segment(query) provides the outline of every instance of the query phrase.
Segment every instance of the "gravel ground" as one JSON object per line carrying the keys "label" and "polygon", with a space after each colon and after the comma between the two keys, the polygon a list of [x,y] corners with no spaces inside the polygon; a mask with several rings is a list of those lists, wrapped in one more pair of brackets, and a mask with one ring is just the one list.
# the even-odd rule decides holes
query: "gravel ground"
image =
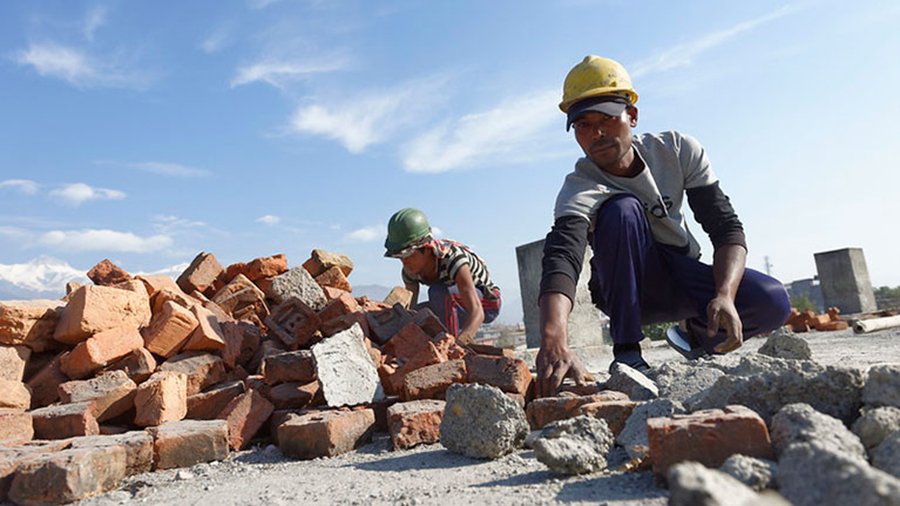
{"label": "gravel ground", "polygon": [[[214,505],[361,504],[369,505],[392,504],[546,504],[665,505],[668,492],[656,487],[652,473],[611,471],[576,477],[556,476],[535,459],[532,451],[524,450],[493,461],[474,460],[448,452],[439,445],[428,445],[404,451],[392,451],[388,435],[378,434],[371,444],[337,458],[297,461],[283,458],[276,447],[270,446],[232,454],[228,460],[181,469],[138,475],[127,479],[117,491],[83,501],[83,505],[103,506],[141,504],[178,505],[210,504]],[[864,368],[877,363],[900,363],[900,330],[894,329],[857,337],[850,331],[805,333],[815,361],[828,365],[842,365]],[[651,366],[683,359],[663,343],[652,343],[644,353]],[[753,339],[734,355],[755,353],[765,340]],[[610,458],[610,469],[617,469],[623,462],[623,452],[615,451]]]}

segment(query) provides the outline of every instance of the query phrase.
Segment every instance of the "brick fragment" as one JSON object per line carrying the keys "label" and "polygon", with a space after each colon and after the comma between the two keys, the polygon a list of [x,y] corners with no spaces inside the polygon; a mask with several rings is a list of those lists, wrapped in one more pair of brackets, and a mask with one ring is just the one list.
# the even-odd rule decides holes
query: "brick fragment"
{"label": "brick fragment", "polygon": [[365,336],[369,336],[369,332],[368,321],[364,312],[357,311],[339,317],[324,321],[320,325],[320,331],[324,337],[328,337],[348,329],[355,324],[359,324]]}
{"label": "brick fragment", "polygon": [[175,292],[182,292],[181,288],[179,287],[171,277],[164,275],[138,275],[135,278],[144,284],[148,293],[152,299],[160,290],[166,289]]}
{"label": "brick fragment", "polygon": [[471,344],[467,346],[473,353],[480,355],[484,355],[496,357],[505,357],[513,359],[517,358],[516,354],[514,350],[481,344]]}
{"label": "brick fragment", "polygon": [[647,424],[650,452],[654,472],[662,476],[671,465],[685,461],[695,461],[711,468],[718,468],[731,455],[738,454],[765,459],[773,459],[773,452],[771,442],[765,422],[757,413],[743,406],[731,405],[721,409],[702,410],[689,414],[647,419]]}
{"label": "brick fragment", "polygon": [[53,335],[66,304],[62,301],[40,300],[32,300],[30,301],[6,301],[0,302],[0,344],[15,346],[26,346],[37,352],[45,351],[54,345]]}
{"label": "brick fragment", "polygon": [[398,304],[390,308],[367,313],[366,315],[369,323],[370,337],[379,344],[383,345],[405,326],[413,321],[413,317],[408,311]]}
{"label": "brick fragment", "polygon": [[433,444],[439,441],[440,434],[439,429],[445,406],[445,401],[439,400],[418,400],[394,404],[388,410],[388,421],[392,443],[395,449],[404,449],[413,447],[419,444]]}
{"label": "brick fragment", "polygon": [[428,349],[432,338],[413,322],[411,321],[404,326],[388,341],[382,346],[382,351],[387,360],[407,360]]}
{"label": "brick fragment", "polygon": [[122,326],[101,331],[78,344],[72,351],[61,358],[61,370],[72,379],[80,379],[92,375],[106,365],[127,355],[143,346],[144,341],[137,328],[132,326]]}
{"label": "brick fragment", "polygon": [[447,330],[439,318],[432,312],[430,308],[425,307],[417,310],[414,319],[415,323],[427,334],[432,337],[443,336],[447,331]]}
{"label": "brick fragment", "polygon": [[551,422],[575,417],[581,407],[587,404],[610,401],[628,401],[628,395],[615,391],[603,391],[595,395],[581,396],[568,395],[536,399],[529,403],[526,409],[526,414],[531,430],[541,429]]}
{"label": "brick fragment", "polygon": [[220,326],[226,346],[222,353],[223,360],[227,368],[233,368],[240,364],[247,365],[252,359],[258,350],[261,339],[259,329],[255,326],[246,322],[225,321],[220,323]]}
{"label": "brick fragment", "polygon": [[242,381],[247,378],[249,374],[241,365],[237,365],[235,368],[230,371],[227,371],[225,375],[222,380],[222,384],[223,383],[234,381]]}
{"label": "brick fragment", "polygon": [[183,420],[164,423],[157,427],[152,427],[147,429],[154,438],[154,461],[156,470],[187,467],[200,463],[223,460],[228,457],[229,452],[228,443],[228,426],[224,420]]}
{"label": "brick fragment", "polygon": [[322,322],[326,321],[352,313],[359,310],[359,305],[356,300],[349,292],[344,292],[343,294],[329,302],[323,309],[318,312],[319,317]]}
{"label": "brick fragment", "polygon": [[166,422],[180,420],[184,418],[187,412],[186,400],[187,384],[187,378],[185,374],[172,371],[160,371],[155,373],[146,381],[138,386],[134,401],[136,412],[134,423],[143,427],[159,425]]}
{"label": "brick fragment", "polygon": [[78,436],[99,435],[99,426],[94,413],[94,408],[91,402],[78,403],[55,405],[37,409],[31,412],[34,428],[34,436],[39,439],[63,439]]}
{"label": "brick fragment", "polygon": [[0,345],[0,379],[16,381],[23,381],[27,362],[31,354],[31,349],[25,346],[14,346]]}
{"label": "brick fragment", "polygon": [[318,249],[314,249],[311,253],[311,257],[301,266],[305,269],[314,277],[318,276],[333,267],[338,267],[341,272],[344,276],[349,276],[353,269],[353,264],[351,259],[347,255],[333,253]]}
{"label": "brick fragment", "polygon": [[335,266],[328,269],[314,278],[321,287],[328,286],[344,290],[349,292],[352,291],[352,287],[344,274],[339,267]]}
{"label": "brick fragment", "polygon": [[300,347],[304,347],[310,344],[319,328],[321,321],[316,311],[298,298],[291,298],[274,307],[272,312],[265,320],[270,332],[279,338],[289,349],[294,350]]}
{"label": "brick fragment", "polygon": [[20,381],[0,379],[0,409],[4,408],[8,409],[25,411],[29,409],[31,405],[31,391],[29,387]]}
{"label": "brick fragment", "polygon": [[465,357],[468,374],[468,382],[484,384],[494,386],[506,392],[524,395],[533,378],[527,364],[519,359],[512,359],[504,356],[498,357],[479,355],[469,355]]}
{"label": "brick fragment", "polygon": [[227,422],[228,430],[228,441],[231,449],[236,450],[245,448],[274,411],[274,405],[256,391],[251,390],[233,399],[217,417]]}
{"label": "brick fragment", "polygon": [[316,379],[316,363],[313,354],[310,350],[297,350],[297,351],[274,354],[266,357],[263,362],[262,371],[266,385],[273,385],[286,382],[298,382],[307,383]]}
{"label": "brick fragment", "polygon": [[120,370],[126,373],[130,379],[136,383],[140,383],[149,378],[152,373],[156,371],[157,363],[151,352],[142,347],[135,350],[118,360],[101,369],[101,373]]}
{"label": "brick fragment", "polygon": [[202,292],[206,290],[224,271],[224,270],[212,253],[200,252],[193,260],[189,266],[179,277],[176,282],[179,287],[186,293],[190,293],[196,290]]}
{"label": "brick fragment", "polygon": [[32,407],[42,407],[50,404],[58,399],[58,386],[70,379],[62,372],[61,365],[61,358],[65,353],[56,357],[47,364],[36,374],[29,380],[27,384],[32,390]]}
{"label": "brick fragment", "polygon": [[178,353],[199,324],[198,320],[191,311],[170,300],[163,304],[161,311],[155,314],[144,334],[144,347],[153,353],[168,358]]}
{"label": "brick fragment", "polygon": [[354,411],[335,410],[300,414],[291,414],[277,429],[278,444],[283,454],[292,458],[303,459],[312,459],[320,457],[331,457],[345,453],[370,441],[375,421],[374,412],[370,409]]}
{"label": "brick fragment", "polygon": [[115,489],[126,476],[127,463],[126,452],[122,445],[72,449],[40,455],[21,464],[10,485],[9,498],[17,504],[59,504],[77,501]]}
{"label": "brick fragment", "polygon": [[225,338],[218,320],[213,312],[200,305],[195,305],[190,309],[198,321],[198,326],[191,335],[182,349],[188,351],[209,351],[224,350],[226,346]]}
{"label": "brick fragment", "polygon": [[189,309],[200,303],[194,298],[185,294],[176,286],[174,290],[168,288],[164,288],[156,292],[151,298],[151,306],[154,317],[163,310],[164,305],[168,302],[173,302],[181,308]]}
{"label": "brick fragment", "polygon": [[108,259],[104,259],[87,272],[87,277],[93,281],[95,285],[106,286],[114,286],[125,281],[133,279],[132,276],[122,269],[114,264]]}
{"label": "brick fragment", "polygon": [[427,366],[413,371],[405,376],[400,393],[401,398],[406,401],[418,399],[433,398],[440,399],[444,398],[447,389],[454,383],[465,383],[467,376],[465,360],[457,359],[441,363]]}
{"label": "brick fragment", "polygon": [[324,402],[320,385],[318,381],[313,381],[308,383],[294,382],[282,383],[268,389],[265,393],[266,397],[272,402],[276,409],[298,409],[305,408],[310,406],[323,404]]}
{"label": "brick fragment", "polygon": [[126,412],[134,406],[134,397],[137,390],[137,386],[124,371],[112,371],[91,379],[80,381],[72,381],[64,383],[59,386],[59,395],[62,403],[92,402],[94,406],[94,415],[99,423],[116,417]]}
{"label": "brick fragment", "polygon": [[320,287],[325,295],[326,301],[329,302],[345,294],[349,294],[352,293],[338,288],[330,287]]}
{"label": "brick fragment", "polygon": [[32,440],[34,436],[34,427],[31,413],[24,412],[16,410],[0,409],[0,447],[20,445]]}
{"label": "brick fragment", "polygon": [[435,345],[441,354],[449,360],[461,359],[466,357],[468,353],[466,349],[459,345],[458,341],[452,334],[446,333],[442,333],[432,338],[432,341]]}
{"label": "brick fragment", "polygon": [[288,351],[287,348],[281,340],[277,339],[266,339],[261,342],[257,351],[252,360],[248,364],[249,371],[259,372],[261,371],[262,363],[265,358],[271,355]]}
{"label": "brick fragment", "polygon": [[392,307],[387,305],[382,302],[377,301],[373,301],[366,296],[362,296],[356,298],[363,311],[367,313],[375,311],[380,311]]}
{"label": "brick fragment", "polygon": [[215,419],[233,399],[245,392],[243,381],[234,381],[217,385],[210,389],[187,397],[187,411],[186,418],[191,419],[204,420]]}
{"label": "brick fragment", "polygon": [[279,254],[271,256],[257,258],[248,263],[242,273],[249,279],[254,282],[264,278],[270,278],[282,274],[288,270],[287,258],[285,254]]}
{"label": "brick fragment", "polygon": [[225,374],[224,364],[221,357],[210,353],[202,352],[185,352],[171,358],[159,366],[159,371],[168,371],[182,373],[187,377],[186,396],[195,395],[208,387],[221,381]]}
{"label": "brick fragment", "polygon": [[584,415],[599,419],[605,420],[612,433],[616,436],[623,430],[628,419],[637,403],[629,400],[622,400],[620,401],[604,401],[585,404],[579,407],[575,412],[576,416]]}
{"label": "brick fragment", "polygon": [[251,281],[245,275],[238,275],[227,285],[216,293],[212,300],[228,314],[237,320],[250,319],[255,315],[258,319],[263,320],[269,315],[268,308],[265,302],[265,294]]}
{"label": "brick fragment", "polygon": [[147,431],[126,431],[120,434],[97,436],[88,436],[69,439],[71,449],[85,448],[112,447],[118,446],[124,449],[126,457],[126,476],[128,476],[151,471],[153,466],[153,438]]}
{"label": "brick fragment", "polygon": [[148,296],[144,293],[133,292],[110,287],[98,286],[83,286],[73,293],[61,316],[54,333],[54,339],[67,344],[74,345],[103,330],[119,327],[128,327],[139,328],[146,325],[150,320],[151,313]]}
{"label": "brick fragment", "polygon": [[403,308],[409,309],[413,293],[402,286],[394,286],[385,298],[383,302],[388,305],[392,306],[399,303]]}

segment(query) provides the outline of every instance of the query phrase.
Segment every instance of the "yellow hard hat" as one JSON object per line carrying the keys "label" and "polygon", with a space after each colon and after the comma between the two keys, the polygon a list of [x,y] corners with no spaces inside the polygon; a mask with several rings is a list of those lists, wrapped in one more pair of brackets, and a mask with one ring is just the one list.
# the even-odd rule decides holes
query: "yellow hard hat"
{"label": "yellow hard hat", "polygon": [[631,79],[623,66],[614,60],[592,55],[588,55],[568,73],[564,83],[562,102],[558,105],[563,112],[568,112],[569,107],[574,103],[586,98],[604,95],[617,95],[627,98],[631,106],[637,102],[638,96],[632,87]]}

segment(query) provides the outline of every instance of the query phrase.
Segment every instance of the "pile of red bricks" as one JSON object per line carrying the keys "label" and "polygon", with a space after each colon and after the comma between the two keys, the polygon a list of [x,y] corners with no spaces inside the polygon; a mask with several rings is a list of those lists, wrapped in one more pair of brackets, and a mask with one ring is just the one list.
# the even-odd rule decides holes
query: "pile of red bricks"
{"label": "pile of red bricks", "polygon": [[[176,281],[164,276],[132,276],[105,259],[87,274],[95,285],[69,287],[63,301],[0,302],[0,499],[21,503],[62,503],[109,491],[130,474],[224,459],[229,451],[247,447],[252,441],[277,443],[285,455],[300,458],[332,457],[366,442],[376,430],[389,431],[397,449],[437,441],[446,388],[456,382],[475,382],[497,386],[524,406],[533,378],[525,363],[508,351],[492,347],[458,344],[429,310],[408,311],[410,292],[398,287],[382,303],[353,295],[347,278],[354,266],[348,257],[315,249],[303,266],[321,301],[277,292],[278,276],[291,274],[284,254],[222,267],[212,254],[200,253]],[[327,406],[311,347],[358,324],[362,330],[364,342],[386,395],[354,406]]]}
{"label": "pile of red bricks", "polygon": [[811,310],[799,311],[793,307],[791,314],[785,323],[794,333],[809,332],[812,328],[818,331],[827,331],[844,330],[849,327],[848,322],[840,319],[840,310],[836,307],[832,307],[822,314],[817,314]]}

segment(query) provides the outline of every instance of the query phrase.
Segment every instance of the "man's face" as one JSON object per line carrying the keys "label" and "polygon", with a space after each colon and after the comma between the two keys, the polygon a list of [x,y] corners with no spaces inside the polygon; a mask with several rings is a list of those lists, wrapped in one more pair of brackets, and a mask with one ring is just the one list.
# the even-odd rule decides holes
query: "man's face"
{"label": "man's face", "polygon": [[427,265],[428,258],[423,248],[414,250],[416,251],[401,259],[403,265],[407,272],[413,275],[419,275],[423,273]]}
{"label": "man's face", "polygon": [[620,116],[610,116],[599,112],[589,111],[580,116],[573,124],[576,139],[587,157],[593,161],[598,167],[611,170],[627,168],[630,163],[630,155],[632,144],[632,137],[631,128],[637,125],[637,109],[629,106]]}

